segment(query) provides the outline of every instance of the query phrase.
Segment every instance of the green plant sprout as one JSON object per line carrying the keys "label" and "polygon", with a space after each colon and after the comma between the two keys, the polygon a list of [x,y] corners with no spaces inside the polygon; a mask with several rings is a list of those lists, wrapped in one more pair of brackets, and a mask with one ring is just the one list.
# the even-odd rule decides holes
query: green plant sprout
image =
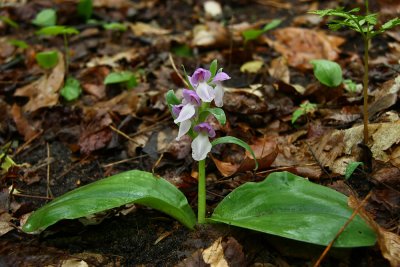
{"label": "green plant sprout", "polygon": [[263,34],[268,31],[273,29],[277,27],[281,24],[282,21],[279,19],[274,19],[269,23],[265,25],[262,29],[252,29],[246,30],[242,32],[242,36],[244,37],[244,42],[246,43],[249,41],[255,40]]}
{"label": "green plant sprout", "polygon": [[368,130],[368,96],[369,78],[368,74],[369,56],[369,49],[371,40],[376,36],[396,26],[400,25],[400,18],[395,18],[388,21],[381,26],[377,28],[377,13],[369,13],[369,4],[368,0],[365,0],[365,15],[359,15],[360,8],[356,8],[346,11],[342,8],[310,11],[309,13],[316,14],[322,17],[327,16],[334,16],[337,18],[330,21],[328,25],[331,30],[336,31],[342,28],[348,28],[360,34],[363,40],[364,46],[364,65],[363,88],[363,125],[364,123],[363,140],[364,144],[367,145],[369,137]]}
{"label": "green plant sprout", "polygon": [[104,84],[106,85],[111,84],[123,84],[126,89],[132,89],[132,88],[137,86],[137,75],[134,73],[130,71],[122,71],[120,72],[112,72],[107,75],[104,80]]}
{"label": "green plant sprout", "polygon": [[[209,70],[198,68],[190,77],[186,75],[187,88],[182,90],[182,98],[178,98],[172,89],[166,93],[166,100],[175,122],[179,127],[177,139],[187,134],[192,138],[191,146],[193,159],[198,162],[198,209],[197,224],[221,223],[253,230],[320,245],[327,245],[335,238],[338,231],[354,213],[347,205],[347,197],[332,189],[311,182],[288,172],[278,172],[270,174],[263,182],[257,183],[249,182],[240,186],[227,195],[217,206],[210,217],[206,217],[206,159],[213,146],[225,143],[237,144],[250,152],[254,160],[255,156],[249,145],[241,140],[231,136],[227,136],[216,138],[216,133],[208,118],[213,115],[220,124],[226,124],[226,117],[222,108],[224,91],[222,82],[230,78],[222,69],[217,70],[217,62],[213,60]],[[186,198],[180,190],[166,180],[144,171],[132,170],[111,176],[73,190],[51,201],[33,213],[22,227],[22,230],[28,233],[38,233],[61,220],[80,218],[127,204],[135,203],[151,207],[167,214],[174,218],[190,229],[195,229],[196,217]],[[356,216],[348,225],[346,229],[335,241],[334,247],[346,247],[373,246],[376,241],[376,235],[360,216]],[[259,166],[255,160],[255,167]]]}
{"label": "green plant sprout", "polygon": [[362,84],[358,84],[356,83],[350,79],[345,79],[344,81],[343,79],[344,89],[351,94],[357,94],[361,92],[362,90]]}
{"label": "green plant sprout", "polygon": [[347,180],[351,177],[354,172],[359,166],[363,165],[363,162],[359,162],[358,161],[354,162],[350,162],[347,166],[345,172],[345,179]]}
{"label": "green plant sprout", "polygon": [[18,23],[17,23],[10,18],[6,16],[0,16],[0,21],[4,21],[3,22],[11,27],[16,29],[20,27],[19,26]]}
{"label": "green plant sprout", "polygon": [[303,102],[305,103],[300,104],[300,107],[293,112],[291,120],[291,123],[294,124],[301,116],[314,113],[317,109],[317,105],[308,101]]}
{"label": "green plant sprout", "polygon": [[66,80],[66,81],[63,88],[61,89],[60,93],[63,98],[68,101],[72,101],[78,99],[82,92],[82,89],[78,80],[72,77],[68,77]]}
{"label": "green plant sprout", "polygon": [[37,53],[35,57],[37,62],[38,62],[39,66],[45,69],[50,69],[57,65],[59,59],[58,58],[58,52],[54,50],[50,50],[52,51],[46,51],[38,53]]}
{"label": "green plant sprout", "polygon": [[106,23],[102,24],[103,28],[107,30],[118,31],[123,32],[127,30],[127,26],[125,24],[116,22],[112,22],[110,23]]}
{"label": "green plant sprout", "polygon": [[336,87],[342,84],[343,79],[342,76],[342,70],[340,66],[340,65],[335,62],[328,60],[323,59],[319,59],[317,60],[313,60],[309,62],[313,65],[314,75],[318,80],[318,81],[326,86],[331,87]]}
{"label": "green plant sprout", "polygon": [[79,32],[77,29],[70,27],[58,25],[54,25],[52,26],[48,26],[41,29],[37,31],[36,32],[37,35],[46,36],[55,36],[62,35],[64,40],[64,50],[66,62],[65,61],[66,66],[66,70],[68,73],[69,63],[69,55],[68,40],[67,36],[70,35],[75,34],[79,34]]}
{"label": "green plant sprout", "polygon": [[77,7],[77,11],[78,15],[82,17],[87,21],[91,18],[93,11],[93,5],[92,0],[79,0]]}
{"label": "green plant sprout", "polygon": [[12,45],[17,47],[23,49],[23,50],[28,48],[29,46],[25,41],[14,39],[9,39],[8,42]]}
{"label": "green plant sprout", "polygon": [[56,11],[53,9],[45,9],[41,11],[40,11],[32,21],[32,25],[33,24],[37,26],[42,27],[52,26],[56,25],[57,18]]}

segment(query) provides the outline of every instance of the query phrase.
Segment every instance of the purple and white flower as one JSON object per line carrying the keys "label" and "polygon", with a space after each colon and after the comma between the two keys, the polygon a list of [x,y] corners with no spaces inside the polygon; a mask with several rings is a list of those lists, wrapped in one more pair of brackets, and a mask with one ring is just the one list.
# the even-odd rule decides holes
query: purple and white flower
{"label": "purple and white flower", "polygon": [[198,136],[194,139],[191,145],[192,149],[192,156],[194,160],[198,161],[202,160],[206,158],[208,153],[211,151],[212,146],[209,140],[209,137],[213,138],[216,134],[214,129],[213,129],[209,123],[204,122],[199,124],[194,127],[194,131],[198,132]]}
{"label": "purple and white flower", "polygon": [[172,112],[176,118],[174,121],[175,123],[179,123],[179,131],[176,140],[178,140],[190,130],[191,126],[191,120],[194,116],[196,114],[196,110],[199,105],[201,105],[201,101],[199,97],[196,92],[192,90],[184,89],[182,93],[183,95],[183,99],[182,104],[172,106]]}
{"label": "purple and white flower", "polygon": [[189,76],[189,80],[191,84],[196,90],[197,95],[201,98],[202,101],[207,102],[211,102],[215,97],[215,93],[213,87],[208,84],[208,81],[211,77],[211,72],[208,70],[202,68],[198,68],[193,74],[192,76]]}
{"label": "purple and white flower", "polygon": [[227,80],[231,78],[229,75],[224,72],[218,72],[215,76],[212,81],[215,85],[214,91],[215,95],[215,99],[214,99],[216,107],[222,107],[223,105],[224,87],[223,89],[221,81]]}

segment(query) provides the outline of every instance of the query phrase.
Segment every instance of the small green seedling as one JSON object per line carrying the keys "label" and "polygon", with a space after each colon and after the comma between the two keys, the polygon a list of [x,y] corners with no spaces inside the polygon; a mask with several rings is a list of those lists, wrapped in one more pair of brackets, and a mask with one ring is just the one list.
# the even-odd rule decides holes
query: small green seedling
{"label": "small green seedling", "polygon": [[350,79],[345,79],[344,81],[343,79],[344,89],[349,93],[354,95],[360,93],[362,90],[362,84],[358,84],[353,81]]}
{"label": "small green seedling", "polygon": [[299,108],[294,111],[292,115],[291,123],[294,124],[301,116],[314,113],[317,109],[317,105],[313,103],[307,101],[303,103],[301,103]]}
{"label": "small green seedling", "polygon": [[93,12],[93,5],[92,0],[79,0],[77,8],[77,11],[79,16],[84,18],[87,22],[91,17]]}
{"label": "small green seedling", "polygon": [[65,62],[66,69],[68,72],[69,64],[69,57],[68,40],[67,36],[73,34],[79,34],[79,31],[75,28],[58,25],[53,25],[55,26],[51,26],[45,27],[37,31],[36,32],[37,35],[46,36],[55,36],[62,35],[64,40],[64,49],[65,57],[66,61]]}
{"label": "small green seedling", "polygon": [[109,30],[115,31],[119,31],[123,32],[127,30],[127,26],[124,24],[116,22],[113,22],[109,23],[105,23],[102,25],[104,29]]}
{"label": "small green seedling", "polygon": [[363,162],[350,162],[347,166],[345,172],[345,178],[346,180],[350,178],[356,169],[361,165],[363,165]]}
{"label": "small green seedling", "polygon": [[6,16],[0,16],[0,21],[4,21],[3,22],[11,27],[16,29],[20,27],[19,26],[18,23],[17,23],[10,18]]}
{"label": "small green seedling", "polygon": [[106,76],[105,81],[104,79],[104,84],[108,85],[109,84],[123,84],[127,90],[137,86],[137,79],[136,74],[130,71],[123,71],[121,72],[112,72]]}
{"label": "small green seedling", "polygon": [[275,19],[270,22],[271,23],[266,24],[263,28],[258,30],[254,29],[252,29],[246,30],[242,32],[242,36],[244,37],[245,44],[246,43],[249,41],[255,40],[263,34],[268,31],[273,29],[277,27],[281,24],[282,21],[279,19]]}
{"label": "small green seedling", "polygon": [[45,69],[50,69],[57,65],[59,58],[58,60],[58,55],[57,51],[53,50],[51,51],[46,51],[38,53],[37,53],[35,57],[37,62],[39,65],[41,67]]}
{"label": "small green seedling", "polygon": [[40,27],[54,26],[56,23],[57,18],[56,11],[53,9],[44,9],[36,15],[36,16],[32,21],[33,24]]}
{"label": "small green seedling", "polygon": [[18,166],[17,165],[9,156],[4,153],[1,153],[0,156],[0,174],[2,175],[8,172],[9,169],[14,166]]}
{"label": "small green seedling", "polygon": [[342,70],[340,65],[335,62],[328,60],[323,59],[319,59],[317,60],[313,60],[309,62],[313,65],[314,73],[315,77],[319,80],[318,81],[325,85],[329,87],[336,87],[342,84],[343,79],[342,76]]}
{"label": "small green seedling", "polygon": [[63,88],[61,89],[60,93],[63,98],[68,101],[72,101],[78,99],[82,92],[82,90],[80,84],[78,80],[72,77],[68,77]]}
{"label": "small green seedling", "polygon": [[23,49],[23,50],[28,48],[30,46],[24,41],[15,39],[11,39],[7,41],[12,45],[17,47]]}
{"label": "small green seedling", "polygon": [[367,144],[369,136],[368,131],[368,95],[369,79],[368,75],[369,53],[368,53],[371,40],[376,36],[388,30],[400,25],[400,18],[395,18],[388,21],[381,26],[377,28],[378,20],[378,14],[369,12],[369,4],[368,0],[365,0],[365,8],[366,12],[364,16],[359,14],[360,8],[356,8],[346,11],[342,8],[321,10],[310,11],[310,13],[318,15],[322,17],[327,16],[332,16],[337,17],[328,23],[329,28],[334,31],[336,31],[342,28],[348,28],[360,34],[364,42],[364,66],[363,89],[363,96],[364,100],[363,105],[364,133],[363,131],[364,139],[363,137],[364,144]]}

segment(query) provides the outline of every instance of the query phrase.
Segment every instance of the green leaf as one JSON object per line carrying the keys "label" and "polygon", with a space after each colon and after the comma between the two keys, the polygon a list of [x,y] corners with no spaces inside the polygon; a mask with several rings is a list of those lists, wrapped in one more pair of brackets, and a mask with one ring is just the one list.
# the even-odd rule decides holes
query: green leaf
{"label": "green leaf", "polygon": [[37,53],[35,57],[37,62],[38,62],[39,66],[45,69],[49,69],[52,68],[57,65],[58,61],[58,52],[54,50],[50,51],[46,51],[38,53]]}
{"label": "green leaf", "polygon": [[127,26],[125,24],[114,22],[110,23],[107,23],[103,24],[103,28],[107,30],[121,31],[125,31],[127,30]]}
{"label": "green leaf", "polygon": [[169,106],[174,105],[182,104],[181,103],[181,102],[176,96],[173,90],[169,90],[166,94],[166,99],[167,103]]}
{"label": "green leaf", "polygon": [[32,21],[33,24],[40,27],[54,26],[56,23],[57,18],[56,11],[53,9],[45,9],[41,11],[40,11]]}
{"label": "green leaf", "polygon": [[134,73],[130,71],[123,71],[121,72],[112,72],[106,76],[105,81],[104,79],[104,84],[108,84],[125,83],[131,81],[132,77],[135,77]]}
{"label": "green leaf", "polygon": [[167,214],[173,217],[192,230],[196,222],[196,218],[183,193],[170,183],[164,179],[154,177],[151,173],[137,170],[132,170],[115,175],[92,183],[81,187],[67,193],[55,199],[34,212],[28,219],[26,223],[23,227],[23,231],[30,233],[36,233],[41,231],[61,220],[66,219],[74,219],[84,217],[96,213],[131,203],[135,203],[151,207]]}
{"label": "green leaf", "polygon": [[226,116],[222,108],[208,108],[204,110],[199,114],[199,121],[205,121],[209,114],[211,114],[218,120],[221,125],[224,125],[226,122]]}
{"label": "green leaf", "polygon": [[319,60],[314,60],[310,61],[314,68],[314,74],[317,79],[323,84],[329,87],[335,87],[339,86],[342,82],[343,79],[342,74],[342,70],[340,66],[340,65],[335,62],[329,60],[321,59],[317,59]]}
{"label": "green leaf", "polygon": [[282,20],[278,19],[275,19],[273,20],[269,23],[264,26],[263,31],[264,33],[277,27],[281,24]]}
{"label": "green leaf", "polygon": [[384,31],[388,30],[392,28],[400,25],[400,18],[397,17],[397,18],[392,19],[388,21],[382,25],[382,30]]}
{"label": "green leaf", "polygon": [[0,169],[0,174],[4,174],[8,172],[9,168],[10,168],[17,165],[9,156],[3,153],[1,153],[0,156],[0,160],[1,164]]}
{"label": "green leaf", "polygon": [[230,143],[235,144],[240,146],[247,150],[252,156],[255,162],[255,168],[254,170],[258,169],[258,163],[255,155],[253,151],[249,145],[245,142],[240,139],[237,138],[232,136],[224,136],[226,137],[222,137],[215,139],[211,142],[212,146],[219,145],[217,144]]}
{"label": "green leaf", "polygon": [[76,29],[71,27],[56,25],[54,26],[49,26],[36,31],[36,34],[41,35],[53,36],[60,35],[78,34],[80,32]]}
{"label": "green leaf", "polygon": [[29,46],[25,41],[13,39],[11,39],[7,41],[9,42],[9,43],[19,48],[23,49],[27,49]]}
{"label": "green leaf", "polygon": [[[303,178],[287,172],[271,173],[263,182],[257,183],[249,182],[237,188],[227,196],[217,207],[209,220],[254,230],[287,238],[326,246],[333,240],[339,230],[351,216],[353,211],[348,207],[346,196],[330,188],[312,183]],[[352,247],[371,246],[375,244],[376,238],[374,231],[362,220],[360,216],[356,216],[334,243],[334,247]]]}
{"label": "green leaf", "polygon": [[257,39],[260,36],[264,33],[275,28],[280,25],[280,24],[282,21],[278,19],[274,19],[269,23],[264,26],[263,29],[259,30],[252,29],[246,30],[242,32],[242,36],[244,37],[245,42]]}
{"label": "green leaf", "polygon": [[305,110],[301,108],[299,108],[295,110],[292,115],[291,122],[293,125],[298,119],[298,118],[306,114]]}
{"label": "green leaf", "polygon": [[363,165],[363,162],[351,162],[347,165],[345,173],[345,178],[346,180],[349,179],[354,172],[358,167],[358,166]]}
{"label": "green leaf", "polygon": [[82,92],[82,90],[80,84],[78,80],[72,77],[68,77],[64,86],[61,90],[60,93],[67,101],[72,101],[78,99]]}
{"label": "green leaf", "polygon": [[86,21],[89,20],[92,15],[93,9],[93,5],[92,0],[80,0],[77,7],[77,11],[79,16],[83,17]]}
{"label": "green leaf", "polygon": [[218,64],[217,59],[215,59],[211,62],[209,70],[211,72],[211,76],[210,80],[211,79],[216,75],[218,67]]}
{"label": "green leaf", "polygon": [[18,23],[17,23],[10,18],[6,16],[0,16],[0,20],[2,21],[6,24],[16,29],[20,27],[19,26]]}

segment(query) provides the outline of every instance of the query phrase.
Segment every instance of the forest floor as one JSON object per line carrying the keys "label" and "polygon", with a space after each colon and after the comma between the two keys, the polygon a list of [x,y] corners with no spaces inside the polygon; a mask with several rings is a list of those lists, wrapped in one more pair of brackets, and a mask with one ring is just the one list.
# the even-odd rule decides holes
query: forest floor
{"label": "forest floor", "polygon": [[[198,226],[194,232],[164,214],[142,206],[129,206],[111,210],[99,216],[97,224],[83,225],[79,220],[63,220],[37,235],[23,233],[20,227],[31,213],[52,199],[81,186],[124,171],[136,169],[152,172],[176,185],[185,195],[195,210],[197,199],[197,163],[191,158],[190,139],[186,138],[176,141],[178,130],[169,112],[165,97],[167,90],[184,88],[184,84],[173,65],[180,71],[183,64],[189,75],[198,67],[208,68],[212,60],[217,59],[218,63],[232,78],[225,82],[224,110],[227,117],[227,125],[217,127],[218,136],[233,135],[249,143],[257,156],[260,168],[254,172],[252,164],[241,164],[249,158],[241,148],[229,145],[213,149],[213,156],[207,159],[207,208],[209,212],[231,191],[244,183],[262,181],[270,172],[288,171],[357,199],[369,198],[362,212],[370,217],[370,223],[378,233],[378,243],[372,247],[331,249],[321,266],[394,266],[399,259],[400,207],[400,132],[399,111],[400,35],[398,29],[384,33],[370,42],[369,101],[370,136],[367,146],[358,145],[362,140],[362,96],[360,92],[349,92],[343,84],[334,88],[325,87],[315,78],[310,60],[325,58],[336,62],[343,68],[343,78],[362,84],[364,51],[361,38],[357,33],[347,30],[332,32],[326,26],[326,20],[306,13],[311,10],[336,7],[337,3],[347,8],[362,7],[362,1],[312,1],[248,0],[220,1],[221,12],[215,7],[205,7],[205,1],[113,0],[94,0],[93,19],[104,22],[118,22],[126,26],[125,31],[104,29],[100,24],[89,24],[77,14],[76,1],[66,0],[49,1],[35,0],[30,1],[0,1],[0,140],[2,159],[7,155],[19,165],[2,171],[0,187],[0,266],[208,266],[204,260],[204,252],[218,241],[222,244],[224,260],[231,266],[312,266],[320,256],[325,247],[228,226]],[[51,7],[57,11],[57,24],[75,27],[80,33],[68,37],[69,57],[65,58],[63,37],[41,37],[34,33],[39,29],[31,22],[39,11]],[[128,90],[119,84],[104,85],[103,81],[110,72],[124,70],[135,72],[138,85]],[[370,3],[370,10],[380,13],[379,20],[384,21],[399,15],[400,5],[397,1],[377,0]],[[59,94],[67,75],[80,81],[82,92],[77,100],[67,101]],[[59,61],[55,67],[45,70],[36,63],[35,54],[50,49],[59,50]],[[278,27],[264,33],[255,40],[244,42],[242,33],[249,29],[260,29],[274,19],[283,20]],[[305,101],[317,104],[317,108],[291,123],[292,114]],[[344,179],[346,165],[352,161],[364,161],[364,167],[358,169],[349,181]],[[26,42],[27,47],[18,46],[9,41],[14,39]],[[3,18],[10,18],[17,26],[8,22]]]}

